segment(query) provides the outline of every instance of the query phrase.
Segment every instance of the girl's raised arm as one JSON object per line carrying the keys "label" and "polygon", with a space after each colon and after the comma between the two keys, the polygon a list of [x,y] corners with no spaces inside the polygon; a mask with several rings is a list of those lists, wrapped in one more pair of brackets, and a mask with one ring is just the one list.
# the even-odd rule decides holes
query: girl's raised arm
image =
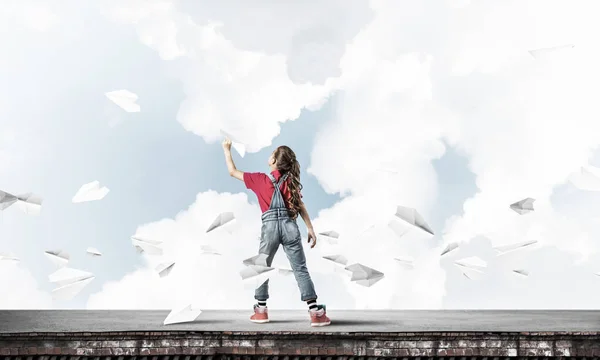
{"label": "girl's raised arm", "polygon": [[224,150],[227,167],[230,175],[231,176],[241,181],[243,181],[243,179],[244,173],[236,168],[232,158],[231,149],[231,140],[227,138],[226,137],[222,144]]}

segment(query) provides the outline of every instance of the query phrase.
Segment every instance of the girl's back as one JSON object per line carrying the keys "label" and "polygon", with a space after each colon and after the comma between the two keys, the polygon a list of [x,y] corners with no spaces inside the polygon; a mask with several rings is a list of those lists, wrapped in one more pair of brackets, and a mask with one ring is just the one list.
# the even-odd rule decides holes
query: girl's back
{"label": "girl's back", "polygon": [[[246,188],[254,192],[257,196],[260,208],[263,213],[268,210],[275,190],[271,178],[267,174],[259,172],[250,173],[244,172],[243,178]],[[289,203],[291,199],[291,193],[289,185],[289,178],[281,184],[280,190],[289,210]],[[271,171],[271,174],[275,179],[278,182],[282,175],[278,170]],[[299,197],[302,197],[301,193]]]}

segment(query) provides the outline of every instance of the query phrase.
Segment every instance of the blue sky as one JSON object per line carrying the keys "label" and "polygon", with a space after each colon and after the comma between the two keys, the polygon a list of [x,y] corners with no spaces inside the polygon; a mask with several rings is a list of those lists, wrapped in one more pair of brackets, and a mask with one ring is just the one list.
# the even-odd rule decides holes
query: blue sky
{"label": "blue sky", "polygon": [[[371,9],[373,17],[357,14],[335,36],[322,40],[335,50],[323,60],[296,42],[310,28],[337,28],[323,18],[312,24],[302,17],[281,27],[269,40],[268,24],[257,25],[254,38],[238,21],[241,15],[203,3],[224,26],[213,34],[199,9],[175,6],[163,11],[130,2],[87,6],[73,2],[63,9],[48,8],[59,20],[43,31],[29,28],[16,17],[5,25],[13,36],[0,36],[7,55],[0,64],[0,124],[0,150],[11,163],[0,164],[0,190],[17,193],[33,192],[45,198],[41,215],[29,217],[12,208],[0,214],[0,251],[14,252],[20,258],[19,273],[34,277],[33,285],[46,294],[53,288],[46,278],[53,268],[42,251],[59,248],[71,254],[70,266],[91,271],[97,278],[72,301],[50,303],[55,307],[87,307],[90,294],[101,302],[123,286],[141,292],[153,286],[175,286],[196,275],[177,275],[171,283],[146,282],[136,288],[130,279],[146,279],[156,261],[137,254],[129,239],[139,227],[160,227],[161,219],[174,219],[173,239],[185,236],[203,240],[203,233],[186,228],[179,216],[189,216],[199,228],[220,204],[230,201],[224,193],[245,193],[251,206],[257,207],[255,196],[227,174],[222,150],[214,128],[242,125],[261,151],[233,158],[241,171],[267,171],[266,160],[274,147],[283,143],[294,149],[302,166],[303,194],[318,231],[337,229],[345,235],[341,249],[323,248],[309,258],[318,280],[333,303],[343,307],[529,307],[566,306],[568,298],[547,301],[506,295],[526,288],[507,275],[491,247],[536,238],[544,245],[529,260],[539,289],[557,275],[544,269],[544,263],[564,264],[562,283],[569,284],[568,274],[590,290],[598,251],[593,241],[600,219],[595,215],[598,193],[581,191],[567,182],[568,175],[583,165],[600,165],[592,118],[597,111],[588,104],[597,90],[587,85],[600,76],[594,69],[595,46],[583,46],[585,57],[577,58],[582,71],[574,74],[571,66],[532,63],[525,50],[570,38],[556,33],[544,17],[533,32],[524,14],[511,33],[487,31],[485,39],[477,37],[477,18],[492,12],[488,5],[475,3],[462,7],[429,3],[423,7],[382,2]],[[358,241],[359,219],[376,215],[372,209],[379,200],[382,209],[397,205],[416,206],[437,234],[430,239],[411,231],[411,237],[397,240],[383,228]],[[386,270],[390,281],[367,290],[331,280],[318,256],[334,251],[345,251],[352,258]],[[451,261],[465,256],[480,256],[491,264],[488,282],[467,282]],[[434,41],[422,34],[422,24],[403,19],[398,25],[386,15],[395,12],[424,17],[424,9],[439,7],[433,31],[445,35]],[[111,191],[102,201],[74,204],[70,200],[81,185],[97,179]],[[106,91],[126,89],[138,94],[141,113],[126,113],[103,96]],[[416,275],[399,272],[392,258],[383,261],[378,254],[412,253],[421,263]],[[515,217],[507,205],[529,195],[537,199],[540,211],[528,217]],[[258,229],[258,223],[243,222],[236,251],[254,247],[245,241]],[[262,17],[282,17],[292,11],[309,11],[297,3],[297,8],[262,8]],[[587,17],[570,36],[585,45],[592,22]],[[461,242],[461,254],[439,260],[439,251],[450,241]],[[376,172],[382,158],[390,159],[401,175],[392,177]],[[245,201],[236,198],[230,206],[239,206],[241,220],[252,211]],[[501,8],[492,23],[521,6],[513,2]],[[0,264],[0,281],[14,281],[8,264]],[[420,35],[389,47],[407,28]],[[289,79],[299,74],[317,80],[315,84],[297,84]],[[204,195],[211,190],[219,193],[214,203],[199,204]],[[87,246],[97,247],[104,255],[96,259],[85,254]],[[327,83],[316,69],[321,61],[331,73]],[[326,11],[350,11],[334,0]],[[273,128],[280,125],[280,133],[265,147]],[[557,3],[546,14],[559,13],[566,3]],[[201,216],[187,208],[205,206]],[[181,121],[190,121],[194,132],[186,130]],[[484,298],[492,293],[498,300],[489,304]],[[180,240],[167,240],[176,248],[183,246]],[[560,136],[564,150],[552,145]],[[488,39],[497,39],[498,46],[489,48]],[[295,292],[293,280],[283,288]],[[303,56],[317,61],[293,62]],[[492,51],[495,57],[482,55],[482,49]],[[185,16],[190,15],[197,23],[189,25]],[[170,38],[169,24],[178,31]],[[239,296],[232,289],[222,296]],[[584,299],[573,307],[589,306]],[[587,13],[582,4],[577,16]],[[180,269],[190,263],[181,258]],[[478,288],[484,295],[471,297]],[[173,56],[177,47],[184,55]],[[256,108],[254,102],[271,106]],[[400,294],[406,288],[415,293]],[[131,306],[117,302],[111,306]]]}

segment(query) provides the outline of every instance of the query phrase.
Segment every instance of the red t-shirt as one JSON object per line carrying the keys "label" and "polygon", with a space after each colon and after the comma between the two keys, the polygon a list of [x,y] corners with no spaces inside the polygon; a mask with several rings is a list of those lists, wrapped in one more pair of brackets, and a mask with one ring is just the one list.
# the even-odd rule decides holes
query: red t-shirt
{"label": "red t-shirt", "polygon": [[[252,173],[245,172],[243,178],[246,187],[254,192],[257,196],[260,208],[263,213],[268,210],[274,191],[274,187],[270,177],[267,174],[258,172]],[[285,181],[279,186],[284,200],[287,207],[287,202],[291,196],[288,186],[288,180]],[[280,171],[276,170],[271,173],[275,178],[278,182],[281,176]]]}

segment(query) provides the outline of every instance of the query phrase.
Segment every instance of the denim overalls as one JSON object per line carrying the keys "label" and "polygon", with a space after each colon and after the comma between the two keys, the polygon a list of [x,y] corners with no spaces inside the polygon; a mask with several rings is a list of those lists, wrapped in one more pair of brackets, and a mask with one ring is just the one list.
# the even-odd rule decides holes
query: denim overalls
{"label": "denim overalls", "polygon": [[[270,177],[274,187],[274,191],[269,208],[262,216],[261,240],[260,241],[259,253],[267,255],[267,265],[271,266],[274,257],[278,249],[281,243],[289,261],[300,291],[302,301],[305,301],[317,298],[312,281],[307,269],[305,255],[303,249],[300,232],[296,221],[290,218],[286,205],[280,190],[280,185],[288,178],[286,173],[277,182],[271,174]],[[255,300],[266,300],[269,298],[268,289],[268,278],[261,286],[255,290]]]}

